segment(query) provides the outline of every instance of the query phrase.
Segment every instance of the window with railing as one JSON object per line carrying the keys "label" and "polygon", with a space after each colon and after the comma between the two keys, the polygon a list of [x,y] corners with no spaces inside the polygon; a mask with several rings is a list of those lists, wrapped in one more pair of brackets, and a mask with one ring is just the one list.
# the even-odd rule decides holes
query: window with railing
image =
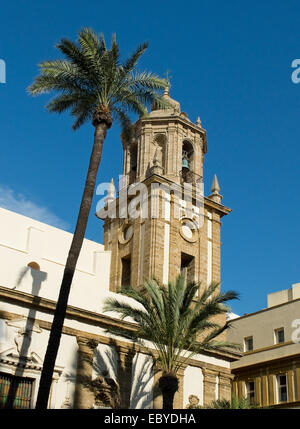
{"label": "window with railing", "polygon": [[0,373],[0,409],[7,408],[12,409],[27,409],[31,408],[31,404],[33,387],[33,379],[27,378],[18,377],[7,374]]}
{"label": "window with railing", "polygon": [[193,184],[202,183],[203,181],[203,177],[187,169],[184,169],[179,172],[180,178],[181,183],[189,183]]}

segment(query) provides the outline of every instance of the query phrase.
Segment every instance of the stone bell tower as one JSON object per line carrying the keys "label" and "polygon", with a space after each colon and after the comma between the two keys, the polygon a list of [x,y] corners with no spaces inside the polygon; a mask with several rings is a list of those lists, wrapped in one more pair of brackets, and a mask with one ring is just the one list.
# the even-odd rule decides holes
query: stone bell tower
{"label": "stone bell tower", "polygon": [[[169,109],[157,110],[153,106],[149,115],[140,118],[133,126],[133,135],[130,140],[122,139],[124,153],[123,176],[117,197],[112,181],[109,189],[105,208],[96,213],[98,217],[105,218],[104,227],[104,245],[106,250],[111,250],[110,285],[111,291],[119,291],[122,284],[129,284],[139,288],[145,279],[154,277],[164,284],[174,279],[183,270],[189,279],[201,282],[201,287],[205,287],[212,281],[220,281],[220,218],[229,213],[230,209],[222,205],[218,179],[214,178],[211,193],[207,198],[203,194],[203,167],[204,157],[207,151],[206,132],[202,127],[199,117],[195,124],[188,118],[187,114],[181,111],[179,102],[171,99],[168,88],[163,95],[170,103]],[[130,205],[135,202],[135,216],[130,216]],[[138,207],[143,209],[137,217]]]}

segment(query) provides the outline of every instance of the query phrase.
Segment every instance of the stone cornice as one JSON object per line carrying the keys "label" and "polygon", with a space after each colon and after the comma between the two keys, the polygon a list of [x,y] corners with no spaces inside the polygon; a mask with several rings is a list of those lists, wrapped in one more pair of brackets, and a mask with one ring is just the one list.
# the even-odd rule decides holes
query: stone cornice
{"label": "stone cornice", "polygon": [[255,373],[258,371],[264,370],[266,367],[270,371],[276,369],[281,369],[290,364],[295,362],[300,363],[300,352],[295,353],[283,356],[278,356],[273,358],[270,356],[267,360],[261,361],[243,363],[243,359],[239,360],[240,365],[235,367],[231,367],[231,372],[237,375],[250,374]]}
{"label": "stone cornice", "polygon": [[205,206],[209,207],[213,209],[219,213],[221,217],[228,214],[233,210],[221,204],[217,203],[209,198],[208,197],[204,197],[205,202]]}
{"label": "stone cornice", "polygon": [[[72,306],[67,306],[66,318],[74,319],[84,323],[98,326],[104,329],[113,328],[124,328],[134,332],[136,331],[136,325],[132,323],[115,319],[111,317]],[[33,308],[39,311],[43,311],[47,313],[53,314],[56,306],[55,301],[40,297],[34,296],[25,292],[7,288],[0,286],[0,301],[10,302],[16,305]],[[81,336],[107,344],[114,343],[119,347],[124,347],[128,350],[132,349],[146,353],[146,348],[140,345],[124,342],[126,341],[112,339],[112,338],[85,332],[67,326],[67,320],[62,332],[70,335]],[[230,361],[237,361],[242,355],[234,351],[222,350],[224,351],[202,351],[203,355],[209,356]],[[35,320],[42,329],[51,329],[51,323],[43,320]],[[5,317],[6,312],[0,310],[0,317]],[[191,361],[196,367],[198,361],[192,358]],[[14,317],[20,317],[18,314]]]}
{"label": "stone cornice", "polygon": [[[219,213],[221,217],[230,213],[232,210],[229,208],[212,200],[208,197],[204,197],[204,202],[205,206],[210,208],[213,209]],[[145,179],[142,183],[145,183],[145,185],[149,185],[154,182],[157,183],[167,183],[170,185],[174,186],[178,185],[178,189],[181,189],[182,185],[178,183],[178,184],[169,179],[164,176],[160,176],[156,174],[152,174],[152,175]]]}
{"label": "stone cornice", "polygon": [[231,320],[229,323],[234,325],[236,322],[237,321],[251,317],[255,316],[255,315],[270,311],[274,310],[281,307],[291,304],[299,302],[300,304],[300,298],[296,298],[296,299],[289,301],[284,302],[270,307],[264,308],[255,312],[245,314],[236,318]]}
{"label": "stone cornice", "polygon": [[145,116],[139,119],[134,125],[137,126],[142,126],[139,124],[148,122],[150,123],[171,122],[179,122],[191,128],[195,131],[204,135],[206,135],[206,130],[203,128],[194,123],[189,119],[187,117],[180,114],[175,114],[177,115],[173,115],[161,116],[160,115],[154,116]]}
{"label": "stone cornice", "polygon": [[[21,305],[35,309],[40,311],[44,311],[53,315],[56,305],[55,301],[45,298],[36,296],[20,291],[7,288],[0,286],[0,300],[12,302],[17,305]],[[134,324],[129,322],[123,321],[122,322],[118,320],[105,315],[68,305],[66,315],[68,317],[86,323],[90,323],[102,327],[100,328],[118,327],[118,328],[122,327],[134,332],[136,329]]]}
{"label": "stone cornice", "polygon": [[[172,187],[172,189],[178,188],[179,193],[182,189],[182,185],[171,180],[164,176],[161,176],[157,174],[153,174],[148,177],[141,182],[137,182],[137,184],[142,183],[149,187],[150,187],[152,183],[167,184]],[[204,206],[216,212],[221,217],[230,213],[232,210],[229,208],[212,200],[208,197],[204,197]],[[119,195],[115,201],[116,205],[114,209],[116,213],[118,213],[119,201]],[[192,189],[192,196],[195,200],[197,196],[196,194],[195,186]],[[101,209],[95,214],[97,218],[104,219],[101,216]],[[135,195],[127,195],[127,200],[129,201],[135,197]],[[151,198],[151,193],[149,193],[148,198]],[[132,185],[128,185],[128,187]],[[118,219],[120,218],[115,218]]]}
{"label": "stone cornice", "polygon": [[261,352],[273,350],[286,346],[294,344],[296,344],[292,341],[287,341],[285,342],[264,347],[251,350],[243,353],[243,356],[248,356],[256,354]]}
{"label": "stone cornice", "polygon": [[173,115],[159,116],[150,116],[150,115],[139,118],[133,126],[137,129],[140,129],[142,126],[142,124],[149,124],[151,128],[151,124],[163,123],[167,122],[168,123],[180,123],[180,124],[190,128],[195,132],[200,134],[203,139],[203,151],[205,155],[207,152],[207,133],[205,129],[192,122],[191,120],[184,116],[179,114]]}

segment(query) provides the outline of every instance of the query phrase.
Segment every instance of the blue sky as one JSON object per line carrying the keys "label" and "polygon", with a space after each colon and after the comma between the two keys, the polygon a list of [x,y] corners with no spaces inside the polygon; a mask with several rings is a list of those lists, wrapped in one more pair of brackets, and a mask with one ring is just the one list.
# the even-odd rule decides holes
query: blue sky
{"label": "blue sky", "polygon": [[[266,294],[290,287],[292,283],[300,282],[299,258],[300,120],[300,85],[292,82],[292,61],[300,57],[300,5],[298,1],[254,1],[248,2],[199,0],[185,2],[174,0],[143,2],[117,0],[113,2],[67,0],[59,1],[12,0],[2,5],[0,19],[0,58],[6,62],[6,84],[0,84],[0,139],[1,143],[0,174],[0,205],[73,231],[80,202],[93,136],[93,128],[89,123],[76,132],[71,131],[72,118],[67,115],[50,115],[44,108],[49,96],[34,98],[27,96],[26,89],[38,72],[37,64],[43,60],[57,58],[59,54],[54,45],[63,37],[76,39],[78,29],[84,26],[93,28],[110,40],[112,33],[116,33],[122,54],[126,58],[142,41],[149,40],[149,49],[140,62],[140,67],[162,75],[169,69],[172,77],[171,96],[181,103],[181,107],[194,122],[199,114],[208,139],[204,179],[207,196],[214,174],[218,176],[224,203],[234,211],[222,221],[222,290],[233,289],[241,293],[241,301],[232,303],[232,310],[239,314],[253,312],[266,306]],[[122,172],[122,153],[118,126],[113,126],[107,137],[97,183],[108,181]],[[97,241],[102,240],[102,224],[95,216],[96,196],[87,229],[87,238]]]}

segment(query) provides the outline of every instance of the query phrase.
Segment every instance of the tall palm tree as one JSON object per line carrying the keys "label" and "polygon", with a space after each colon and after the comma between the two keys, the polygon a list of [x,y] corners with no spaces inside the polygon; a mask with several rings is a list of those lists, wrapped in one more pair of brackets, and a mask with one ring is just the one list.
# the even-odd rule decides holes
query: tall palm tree
{"label": "tall palm tree", "polygon": [[150,341],[153,345],[155,353],[148,347],[148,351],[159,365],[162,375],[159,380],[159,385],[163,398],[163,409],[172,409],[174,396],[178,388],[177,372],[191,357],[204,351],[213,350],[218,350],[228,347],[238,348],[238,345],[216,339],[227,327],[226,323],[222,327],[212,320],[214,316],[227,312],[228,308],[224,303],[230,300],[239,298],[235,291],[228,291],[222,295],[218,290],[218,283],[213,283],[197,297],[200,285],[194,282],[188,283],[184,274],[177,276],[176,282],[169,282],[168,287],[161,285],[158,281],[153,279],[145,282],[143,291],[137,290],[130,286],[123,286],[121,292],[128,297],[134,299],[136,303],[111,297],[106,299],[104,305],[104,312],[117,312],[122,320],[127,317],[132,318],[137,325],[136,333],[126,332],[121,329],[110,329],[110,332],[130,338],[136,342],[139,338]]}
{"label": "tall palm tree", "polygon": [[160,95],[160,90],[166,87],[168,81],[148,72],[137,72],[136,67],[139,58],[147,48],[147,43],[140,45],[133,54],[123,64],[120,60],[119,48],[113,35],[111,49],[107,48],[103,35],[97,36],[92,29],[83,28],[79,33],[77,43],[64,38],[57,44],[57,48],[61,51],[65,59],[45,61],[40,64],[40,74],[29,88],[29,92],[34,95],[55,91],[59,94],[47,104],[47,109],[51,112],[61,113],[68,110],[75,119],[73,130],[77,129],[86,122],[91,121],[95,129],[93,147],[80,208],[73,238],[66,263],[47,348],[40,383],[36,408],[41,409],[47,408],[48,399],[55,362],[59,346],[71,284],[84,237],[96,182],[97,172],[101,159],[103,143],[108,130],[112,125],[113,119],[117,119],[121,124],[124,133],[130,131],[130,111],[141,116],[147,114],[146,104],[154,103],[164,108],[166,102]]}

